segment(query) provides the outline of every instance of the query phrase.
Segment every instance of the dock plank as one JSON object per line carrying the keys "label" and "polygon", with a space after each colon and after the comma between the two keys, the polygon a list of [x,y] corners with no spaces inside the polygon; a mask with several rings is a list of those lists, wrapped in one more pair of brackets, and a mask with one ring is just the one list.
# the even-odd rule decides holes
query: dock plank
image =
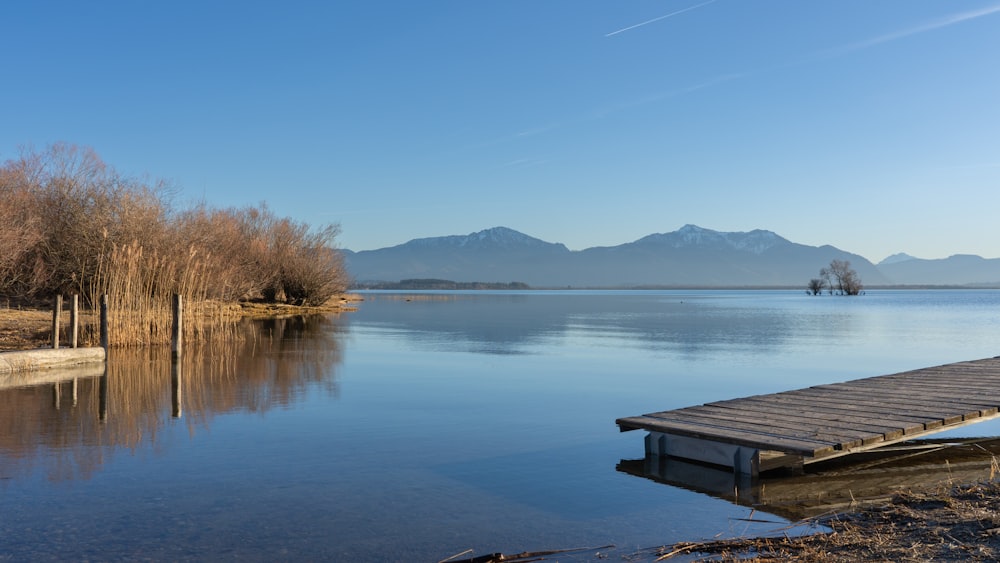
{"label": "dock plank", "polygon": [[763,402],[818,411],[833,411],[847,413],[859,413],[881,418],[891,418],[895,420],[906,420],[922,423],[926,431],[944,424],[943,420],[938,416],[927,415],[900,408],[887,404],[872,406],[819,398],[799,397],[783,394],[777,394],[769,396],[757,396],[745,399],[738,399],[723,403],[708,403],[712,405],[728,404],[737,405],[745,401],[752,401]]}
{"label": "dock plank", "polygon": [[[917,414],[943,420],[945,425],[954,424],[965,420],[966,415],[971,415],[972,411],[962,408],[960,412],[951,411],[939,406],[931,405],[924,405],[905,402],[891,401],[887,398],[873,398],[869,395],[851,396],[845,393],[835,393],[822,390],[802,389],[794,391],[787,392],[787,396],[803,399],[836,404],[841,403],[847,403],[872,409],[877,412],[884,407],[887,403],[891,402],[893,407]],[[974,415],[979,416],[977,410]]]}
{"label": "dock plank", "polygon": [[892,388],[881,388],[840,384],[836,386],[815,386],[808,389],[834,393],[839,397],[876,401],[890,400],[899,405],[910,405],[921,408],[928,407],[952,410],[958,409],[975,410],[996,410],[998,403],[980,397],[945,397],[939,394],[932,394],[926,391],[908,387]]}
{"label": "dock plank", "polygon": [[755,420],[741,420],[698,411],[691,409],[683,409],[676,411],[667,412],[660,415],[650,417],[659,419],[702,424],[741,431],[764,431],[788,438],[817,440],[838,444],[840,449],[860,446],[868,441],[882,441],[882,434],[852,432],[846,429],[828,426],[806,425],[797,425],[761,419]]}
{"label": "dock plank", "polygon": [[775,396],[758,396],[739,400],[731,403],[727,402],[708,403],[710,405],[725,408],[749,408],[758,406],[762,408],[777,407],[790,414],[798,414],[804,417],[809,417],[818,415],[839,417],[843,419],[866,418],[874,419],[903,428],[906,435],[932,429],[940,426],[944,423],[939,419],[915,416],[910,413],[897,412],[887,409],[875,411],[853,405],[833,404],[833,405],[804,402],[785,397]]}
{"label": "dock plank", "polygon": [[[780,410],[748,403],[735,407],[714,407],[707,405],[692,408],[698,409],[707,414],[714,414],[721,417],[755,420],[761,419],[766,420],[793,423],[799,427],[809,427],[814,424],[821,427],[840,428],[855,432],[876,433],[882,435],[883,439],[895,439],[905,434],[905,429],[897,425],[888,424],[883,420],[855,417],[844,417],[826,413],[790,413],[784,409]],[[923,430],[923,424],[912,424],[913,430]]]}
{"label": "dock plank", "polygon": [[697,438],[709,438],[715,441],[750,447],[813,457],[834,453],[837,444],[823,441],[793,439],[764,432],[741,431],[696,424],[643,417],[630,417],[630,419],[619,419],[619,426],[623,422],[628,425],[630,420],[641,428]]}
{"label": "dock plank", "polygon": [[779,452],[816,459],[877,447],[882,444],[923,436],[962,425],[1000,416],[1000,357],[994,357],[780,392],[724,400],[616,420],[622,431],[639,429]]}

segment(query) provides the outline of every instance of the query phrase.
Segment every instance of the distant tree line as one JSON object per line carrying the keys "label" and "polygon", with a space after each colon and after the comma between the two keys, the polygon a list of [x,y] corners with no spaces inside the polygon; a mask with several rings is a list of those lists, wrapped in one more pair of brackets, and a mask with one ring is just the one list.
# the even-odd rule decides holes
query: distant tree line
{"label": "distant tree line", "polygon": [[527,284],[520,282],[461,282],[439,279],[405,279],[398,282],[372,282],[356,285],[360,289],[405,290],[525,290],[530,288]]}
{"label": "distant tree line", "polygon": [[132,295],[134,303],[152,302],[178,293],[197,300],[260,300],[308,305],[322,303],[347,288],[348,277],[335,243],[340,227],[328,224],[315,230],[306,224],[277,216],[265,205],[219,209],[202,203],[180,209],[170,204],[171,191],[163,182],[151,182],[123,175],[104,163],[92,149],[68,144],[56,144],[41,152],[26,151],[0,165],[0,296],[28,300],[59,294],[77,293],[92,306],[101,294]]}
{"label": "distant tree line", "polygon": [[819,295],[826,289],[831,295],[835,294],[852,296],[861,294],[864,290],[860,278],[856,271],[851,268],[849,260],[831,260],[830,266],[820,269],[819,278],[814,278],[809,281],[807,291],[813,295]]}

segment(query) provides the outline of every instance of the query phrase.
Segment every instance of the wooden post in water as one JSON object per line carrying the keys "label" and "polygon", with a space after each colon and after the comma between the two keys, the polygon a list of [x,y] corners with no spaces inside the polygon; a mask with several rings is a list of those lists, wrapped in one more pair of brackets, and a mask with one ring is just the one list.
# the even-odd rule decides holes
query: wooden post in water
{"label": "wooden post in water", "polygon": [[60,294],[55,296],[52,321],[52,349],[59,349],[59,337],[60,321],[62,305],[62,295]]}
{"label": "wooden post in water", "polygon": [[182,362],[176,359],[172,361],[171,370],[171,387],[172,409],[172,418],[181,418],[182,414],[182,406],[183,402],[182,391]]}
{"label": "wooden post in water", "polygon": [[173,294],[173,305],[172,309],[173,315],[172,335],[171,344],[172,359],[176,360],[180,358],[182,354],[183,324],[183,311],[182,298],[180,294]]}
{"label": "wooden post in water", "polygon": [[106,367],[103,375],[99,379],[99,420],[102,422],[106,422],[108,417],[108,372]]}
{"label": "wooden post in water", "polygon": [[105,351],[105,362],[107,360],[109,349],[108,320],[108,294],[101,295],[100,308],[100,345]]}
{"label": "wooden post in water", "polygon": [[73,294],[71,299],[70,318],[71,332],[70,339],[72,348],[78,348],[79,323],[78,310],[79,299],[77,294]]}

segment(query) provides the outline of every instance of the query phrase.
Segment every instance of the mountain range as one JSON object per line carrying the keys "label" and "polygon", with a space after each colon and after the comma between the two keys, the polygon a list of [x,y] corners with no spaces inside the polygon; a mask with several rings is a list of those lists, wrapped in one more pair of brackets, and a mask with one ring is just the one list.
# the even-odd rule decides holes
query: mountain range
{"label": "mountain range", "polygon": [[560,243],[547,242],[501,226],[469,234],[415,239],[397,246],[357,252],[343,251],[348,271],[360,286],[372,282],[394,282],[406,279],[442,279],[463,282],[522,282],[536,288],[714,287],[803,287],[834,259],[848,261],[866,286],[917,285],[1000,286],[1000,260],[960,254],[945,259],[925,260],[902,254],[894,255],[876,265],[861,256],[827,245],[817,247],[794,243],[770,231],[722,232],[687,224],[676,232],[652,234],[626,244],[572,251]]}

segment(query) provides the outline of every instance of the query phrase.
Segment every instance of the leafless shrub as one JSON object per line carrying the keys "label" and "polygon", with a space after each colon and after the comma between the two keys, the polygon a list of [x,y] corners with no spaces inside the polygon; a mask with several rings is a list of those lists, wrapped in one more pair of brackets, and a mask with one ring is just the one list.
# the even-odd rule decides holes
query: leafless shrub
{"label": "leafless shrub", "polygon": [[347,276],[334,242],[340,230],[335,224],[313,231],[308,225],[274,215],[264,204],[240,209],[214,209],[202,204],[183,211],[171,210],[166,186],[123,176],[105,164],[92,149],[57,143],[42,153],[28,151],[0,166],[0,294],[21,298],[43,297],[58,293],[78,293],[93,307],[104,293],[111,297],[119,344],[157,342],[167,337],[170,295],[180,293],[188,303],[258,299],[307,305],[320,304],[347,287]]}

